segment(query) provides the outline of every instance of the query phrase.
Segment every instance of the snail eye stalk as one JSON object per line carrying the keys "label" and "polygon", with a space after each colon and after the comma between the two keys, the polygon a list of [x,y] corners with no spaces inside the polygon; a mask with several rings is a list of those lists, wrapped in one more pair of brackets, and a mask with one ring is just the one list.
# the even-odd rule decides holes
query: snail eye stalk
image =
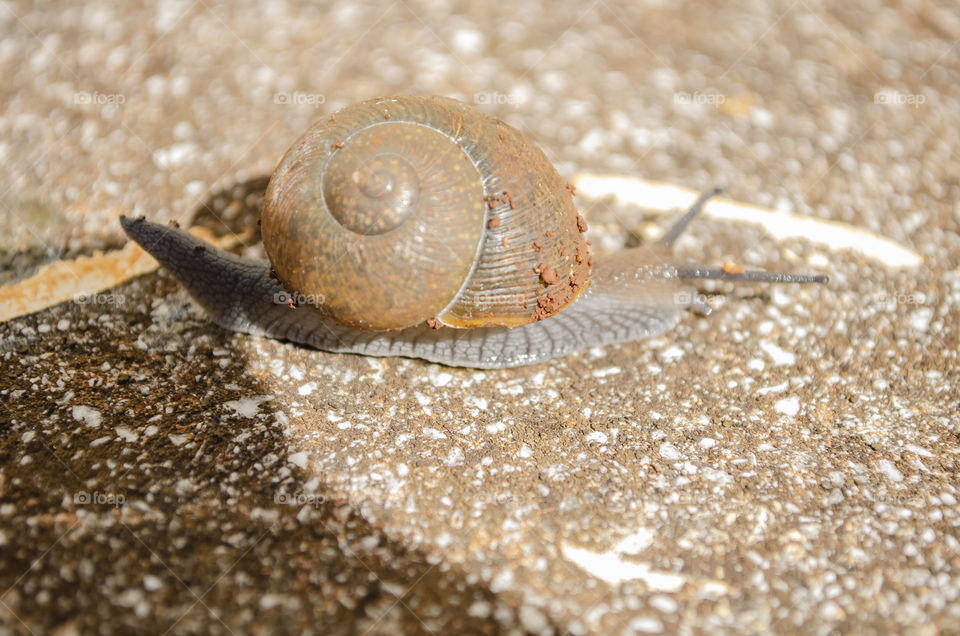
{"label": "snail eye stalk", "polygon": [[[825,275],[807,275],[758,271],[751,271],[731,272],[724,269],[693,265],[674,267],[674,275],[681,279],[704,279],[749,282],[784,283],[828,283],[829,277]],[[723,187],[716,187],[711,190],[704,192],[690,207],[669,229],[660,240],[660,244],[666,247],[671,246],[694,218],[700,214],[709,200],[722,192]]]}
{"label": "snail eye stalk", "polygon": [[784,283],[827,283],[830,278],[825,275],[808,275],[759,271],[729,272],[719,268],[710,268],[695,266],[676,267],[676,276],[681,279],[704,279],[751,282]]}
{"label": "snail eye stalk", "polygon": [[666,247],[670,247],[689,224],[703,209],[709,200],[723,191],[723,187],[717,187],[703,193],[691,206],[680,219],[675,222],[660,240],[660,244]]}

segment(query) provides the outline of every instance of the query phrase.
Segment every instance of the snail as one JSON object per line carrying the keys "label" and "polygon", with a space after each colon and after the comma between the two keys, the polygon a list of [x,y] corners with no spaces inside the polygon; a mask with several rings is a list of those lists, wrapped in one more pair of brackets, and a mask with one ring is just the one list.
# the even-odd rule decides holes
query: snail
{"label": "snail", "polygon": [[717,190],[705,194],[667,231],[659,246],[632,248],[593,261],[584,234],[587,228],[573,203],[572,194],[546,156],[519,131],[473,107],[450,98],[405,96],[375,99],[348,106],[310,127],[283,156],[266,189],[260,229],[269,264],[242,258],[216,248],[175,227],[121,217],[124,231],[171,272],[218,325],[232,330],[277,338],[332,352],[419,358],[452,366],[499,368],[532,364],[592,346],[631,341],[665,332],[687,306],[710,313],[687,287],[696,278],[793,283],[826,282],[827,277],[670,264],[669,246]]}

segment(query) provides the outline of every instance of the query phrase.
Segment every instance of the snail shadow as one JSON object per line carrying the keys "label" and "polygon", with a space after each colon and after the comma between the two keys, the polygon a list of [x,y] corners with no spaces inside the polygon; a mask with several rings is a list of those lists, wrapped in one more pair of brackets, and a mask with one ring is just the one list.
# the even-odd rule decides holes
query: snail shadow
{"label": "snail shadow", "polygon": [[[149,623],[172,629],[185,619],[201,633],[215,633],[225,624],[232,631],[248,631],[243,612],[266,597],[282,599],[261,617],[283,625],[311,624],[323,631],[365,632],[383,618],[401,633],[421,630],[420,616],[435,616],[432,626],[442,631],[465,631],[472,620],[467,610],[473,602],[497,603],[495,595],[456,566],[444,571],[431,565],[425,553],[389,536],[308,470],[286,460],[301,450],[280,412],[288,411],[266,382],[250,373],[247,349],[231,333],[208,322],[169,274],[153,273],[131,280],[112,291],[125,301],[109,305],[67,303],[0,325],[1,338],[64,319],[84,331],[54,330],[40,338],[23,339],[18,355],[40,358],[53,349],[61,352],[56,363],[78,371],[64,375],[71,401],[82,405],[62,417],[43,400],[19,404],[17,420],[43,423],[45,444],[24,450],[45,461],[16,462],[5,497],[30,513],[13,520],[0,580],[12,609],[38,632],[49,632],[69,623],[83,631],[95,631],[108,610],[114,631],[142,631],[144,607],[118,607],[110,581],[151,576],[165,584],[163,602],[148,604]],[[66,504],[81,515],[123,518],[126,531],[112,534],[108,550],[96,540],[60,542],[64,529],[53,525],[27,526],[30,515],[54,518]],[[27,591],[59,576],[61,566],[85,562],[98,573],[80,595],[65,580],[53,606]],[[417,584],[398,606],[395,590]],[[42,559],[49,546],[59,544],[57,559]],[[492,618],[482,629],[489,634],[499,631]],[[192,590],[206,590],[201,604]],[[438,600],[442,601],[442,615],[434,614]],[[455,599],[444,591],[456,588]]]}

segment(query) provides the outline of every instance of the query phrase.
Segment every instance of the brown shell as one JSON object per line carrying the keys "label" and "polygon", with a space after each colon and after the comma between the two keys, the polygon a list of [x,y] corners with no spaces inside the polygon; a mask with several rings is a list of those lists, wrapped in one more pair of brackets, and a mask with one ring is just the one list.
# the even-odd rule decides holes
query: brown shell
{"label": "brown shell", "polygon": [[434,318],[449,327],[516,326],[547,317],[570,303],[587,286],[590,260],[575,207],[563,181],[542,152],[514,128],[462,102],[442,97],[391,97],[354,104],[313,125],[285,154],[270,182],[264,204],[262,231],[265,248],[280,279],[313,307],[345,325],[366,329],[406,328]]}

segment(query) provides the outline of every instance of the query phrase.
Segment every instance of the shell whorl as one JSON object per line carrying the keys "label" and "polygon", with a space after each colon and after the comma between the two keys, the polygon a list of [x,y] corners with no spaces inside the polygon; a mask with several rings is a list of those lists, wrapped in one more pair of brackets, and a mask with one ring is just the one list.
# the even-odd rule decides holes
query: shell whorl
{"label": "shell whorl", "polygon": [[525,324],[555,313],[571,302],[588,283],[590,260],[571,196],[545,155],[520,133],[499,120],[456,100],[437,97],[401,97],[372,100],[349,106],[311,127],[283,157],[267,189],[262,226],[263,241],[275,271],[288,288],[315,302],[315,308],[343,325],[364,329],[402,329],[435,317],[442,324],[459,327]]}

